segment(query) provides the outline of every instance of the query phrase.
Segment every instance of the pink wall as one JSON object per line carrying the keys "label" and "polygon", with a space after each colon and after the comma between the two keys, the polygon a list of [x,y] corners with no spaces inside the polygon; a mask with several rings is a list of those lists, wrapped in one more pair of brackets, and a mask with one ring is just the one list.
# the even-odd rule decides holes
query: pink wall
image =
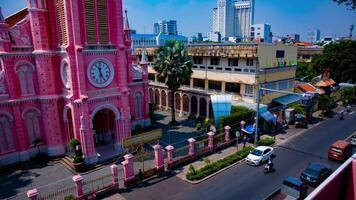
{"label": "pink wall", "polygon": [[[12,128],[15,146],[14,151],[23,154],[31,154],[27,126],[21,116],[25,109],[37,108],[41,114],[40,121],[41,135],[44,146],[47,150],[49,155],[54,156],[63,154],[68,139],[66,134],[68,134],[64,114],[65,107],[71,108],[74,133],[76,139],[83,141],[81,130],[85,127],[87,132],[91,132],[91,121],[93,113],[99,106],[109,105],[117,109],[121,119],[117,121],[117,135],[121,138],[115,142],[120,145],[122,139],[131,136],[131,119],[134,102],[133,96],[137,90],[145,94],[148,86],[147,77],[142,82],[131,85],[132,81],[131,41],[129,30],[123,31],[122,0],[107,0],[107,12],[109,43],[116,49],[112,51],[105,51],[101,50],[85,51],[86,45],[86,24],[84,8],[84,0],[76,0],[68,1],[65,8],[66,18],[66,27],[68,35],[68,46],[61,46],[62,52],[58,51],[59,44],[55,0],[47,0],[47,5],[39,9],[37,1],[33,5],[29,3],[30,8],[27,16],[11,27],[4,23],[0,23],[0,31],[4,31],[13,38],[9,49],[6,43],[0,41],[0,51],[5,51],[0,57],[0,61],[2,61],[5,74],[5,85],[8,95],[0,96],[0,111],[7,111],[14,119]],[[114,78],[111,84],[104,88],[97,88],[88,81],[87,74],[88,65],[97,58],[106,59],[112,64],[115,70]],[[35,91],[34,95],[22,96],[19,78],[15,70],[15,65],[20,62],[29,63],[34,66],[33,80]],[[66,90],[61,79],[61,64],[65,60],[70,68],[71,90]],[[88,137],[82,146],[88,153],[88,157],[95,156],[95,148],[92,137]],[[0,152],[0,160],[4,163],[14,162],[16,155],[9,159],[12,155],[7,152]],[[149,120],[147,95],[144,95],[143,104],[143,110],[144,114],[142,120]],[[10,50],[21,45],[27,47],[21,52]]]}

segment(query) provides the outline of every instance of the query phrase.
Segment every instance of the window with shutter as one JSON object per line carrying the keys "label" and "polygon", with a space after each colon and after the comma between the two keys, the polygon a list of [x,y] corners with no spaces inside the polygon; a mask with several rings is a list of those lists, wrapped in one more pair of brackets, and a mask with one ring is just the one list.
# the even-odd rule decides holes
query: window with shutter
{"label": "window with shutter", "polygon": [[60,45],[67,45],[68,40],[67,33],[66,23],[65,12],[64,0],[56,0],[56,7],[57,23],[57,27],[59,42]]}
{"label": "window with shutter", "polygon": [[106,0],[97,0],[97,4],[98,22],[98,26],[100,38],[100,42],[103,44],[104,43],[108,43],[108,32],[106,10]]}
{"label": "window with shutter", "polygon": [[94,0],[85,0],[85,15],[86,19],[87,37],[87,42],[90,44],[95,44],[96,42],[96,30],[95,19]]}

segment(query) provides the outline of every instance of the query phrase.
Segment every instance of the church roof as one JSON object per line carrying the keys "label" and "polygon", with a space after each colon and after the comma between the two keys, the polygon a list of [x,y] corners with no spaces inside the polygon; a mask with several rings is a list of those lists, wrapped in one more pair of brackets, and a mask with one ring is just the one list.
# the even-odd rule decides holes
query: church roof
{"label": "church roof", "polygon": [[9,16],[5,19],[5,21],[10,27],[16,24],[25,18],[28,14],[28,9],[26,8],[23,9]]}

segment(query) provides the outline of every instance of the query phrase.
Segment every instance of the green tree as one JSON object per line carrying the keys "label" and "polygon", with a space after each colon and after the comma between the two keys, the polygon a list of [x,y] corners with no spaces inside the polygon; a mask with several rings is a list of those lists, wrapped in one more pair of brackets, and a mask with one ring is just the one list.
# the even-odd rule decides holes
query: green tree
{"label": "green tree", "polygon": [[299,103],[295,103],[295,104],[290,105],[290,108],[293,108],[296,113],[299,113],[305,115],[305,111],[304,107],[300,104]]}
{"label": "green tree", "polygon": [[171,124],[176,124],[175,115],[174,103],[175,99],[175,93],[183,83],[189,81],[193,72],[192,69],[192,61],[188,54],[187,47],[182,43],[178,41],[173,40],[172,41],[168,41],[165,45],[161,47],[157,50],[156,55],[157,60],[154,64],[153,69],[158,73],[158,77],[164,80],[168,88],[171,92],[171,103],[172,107],[171,112],[172,115]]}
{"label": "green tree", "polygon": [[332,113],[331,112],[332,109],[335,105],[335,101],[333,97],[331,96],[325,95],[323,95],[318,98],[318,105],[324,115],[328,115]]}
{"label": "green tree", "polygon": [[315,69],[311,63],[298,63],[298,64],[296,72],[296,77],[303,81],[310,82],[312,79],[320,74],[320,72]]}
{"label": "green tree", "polygon": [[338,3],[339,5],[342,4],[347,5],[345,6],[349,7],[351,8],[349,9],[356,10],[356,0],[333,0],[333,1]]}
{"label": "green tree", "polygon": [[350,88],[346,88],[342,90],[341,91],[341,95],[343,104],[346,105],[349,103],[352,103],[356,102],[356,87],[352,87]]}
{"label": "green tree", "polygon": [[323,72],[325,68],[328,68],[331,73],[331,77],[338,83],[343,82],[356,82],[356,41],[343,41],[339,43],[333,43],[326,45],[324,49],[323,54],[315,56],[312,61],[313,68],[319,73]]}

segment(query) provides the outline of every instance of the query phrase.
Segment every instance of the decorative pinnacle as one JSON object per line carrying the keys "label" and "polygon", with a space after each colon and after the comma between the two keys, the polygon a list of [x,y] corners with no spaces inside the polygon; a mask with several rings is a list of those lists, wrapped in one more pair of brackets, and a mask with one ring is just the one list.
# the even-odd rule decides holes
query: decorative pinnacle
{"label": "decorative pinnacle", "polygon": [[126,8],[124,12],[125,12],[125,17],[124,30],[130,30],[130,27],[128,17],[128,13],[127,15],[128,12]]}
{"label": "decorative pinnacle", "polygon": [[5,19],[2,12],[2,8],[0,5],[0,23],[4,23],[5,21]]}

